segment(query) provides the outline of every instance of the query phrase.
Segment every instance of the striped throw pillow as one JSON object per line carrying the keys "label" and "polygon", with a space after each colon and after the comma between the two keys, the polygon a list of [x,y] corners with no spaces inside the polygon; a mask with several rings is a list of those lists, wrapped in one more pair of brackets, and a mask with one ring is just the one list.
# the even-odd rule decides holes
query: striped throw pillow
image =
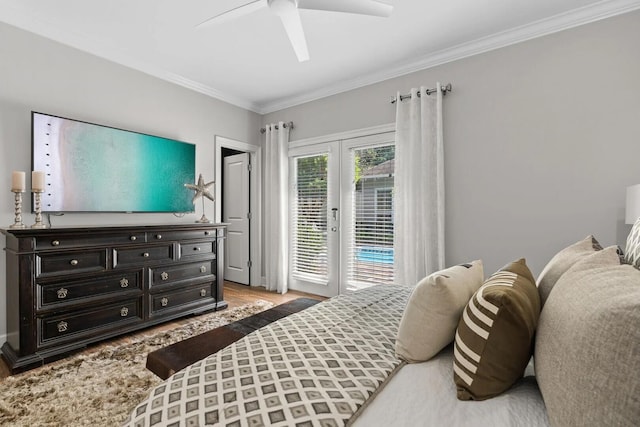
{"label": "striped throw pillow", "polygon": [[505,391],[521,378],[532,354],[534,335],[540,312],[540,300],[534,279],[523,258],[507,265],[487,279],[469,301],[459,322],[455,337],[454,354],[454,379],[457,389],[458,400],[484,400],[495,396]]}
{"label": "striped throw pillow", "polygon": [[637,268],[640,268],[640,217],[635,223],[627,237],[626,244],[624,259],[625,263],[630,264]]}

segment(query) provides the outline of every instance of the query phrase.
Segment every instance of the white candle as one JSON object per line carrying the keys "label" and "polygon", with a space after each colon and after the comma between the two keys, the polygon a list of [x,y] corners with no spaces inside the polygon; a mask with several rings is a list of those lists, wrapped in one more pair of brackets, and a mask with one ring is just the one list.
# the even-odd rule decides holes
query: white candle
{"label": "white candle", "polygon": [[35,192],[42,192],[44,191],[45,183],[45,179],[44,172],[40,171],[32,171],[32,191]]}
{"label": "white candle", "polygon": [[25,179],[25,172],[21,171],[13,171],[12,174],[12,183],[11,190],[14,192],[24,192],[26,188]]}

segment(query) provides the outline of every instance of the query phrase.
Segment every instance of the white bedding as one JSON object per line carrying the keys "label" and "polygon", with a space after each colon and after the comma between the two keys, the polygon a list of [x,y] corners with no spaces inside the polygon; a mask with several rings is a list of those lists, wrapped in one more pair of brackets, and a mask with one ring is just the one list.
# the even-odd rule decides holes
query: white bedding
{"label": "white bedding", "polygon": [[[550,426],[542,397],[533,376],[527,376],[505,393],[497,397],[483,401],[458,401],[456,395],[456,390],[453,379],[453,356],[450,346],[427,362],[405,365],[390,379],[384,387],[360,414],[352,425],[356,427],[399,426],[460,426],[485,427],[490,426],[503,427],[527,427]],[[526,374],[532,373],[528,369]]]}

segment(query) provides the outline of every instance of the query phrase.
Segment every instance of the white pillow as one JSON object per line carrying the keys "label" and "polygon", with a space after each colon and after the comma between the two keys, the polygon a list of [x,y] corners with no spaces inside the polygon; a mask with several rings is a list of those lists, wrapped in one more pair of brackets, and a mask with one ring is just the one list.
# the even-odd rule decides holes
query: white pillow
{"label": "white pillow", "polygon": [[396,341],[396,356],[410,363],[426,361],[434,356],[454,340],[456,330],[461,315],[469,300],[478,289],[482,286],[484,278],[482,260],[476,260],[469,263],[451,267],[434,273],[421,280],[414,289],[409,299],[400,322],[398,334]]}

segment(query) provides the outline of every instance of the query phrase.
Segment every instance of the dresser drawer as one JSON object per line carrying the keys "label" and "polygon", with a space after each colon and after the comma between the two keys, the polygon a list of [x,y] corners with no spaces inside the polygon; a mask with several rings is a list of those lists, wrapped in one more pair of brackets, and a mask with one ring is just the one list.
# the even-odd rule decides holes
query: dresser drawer
{"label": "dresser drawer", "polygon": [[35,250],[60,249],[91,246],[101,246],[119,244],[124,244],[137,242],[141,243],[145,243],[146,239],[146,235],[144,232],[134,231],[135,232],[111,234],[80,234],[76,233],[70,234],[57,234],[53,237],[45,236],[39,236],[35,238]]}
{"label": "dresser drawer", "polygon": [[82,303],[116,293],[124,296],[128,294],[139,294],[142,290],[142,271],[100,277],[86,280],[68,281],[44,284],[37,283],[38,295],[38,310],[62,306],[71,305],[75,303]]}
{"label": "dresser drawer", "polygon": [[141,297],[122,302],[112,304],[89,310],[71,312],[65,315],[38,318],[38,328],[39,344],[44,345],[54,341],[75,340],[83,336],[103,332],[108,329],[120,327],[124,324],[136,323],[142,321]]}
{"label": "dresser drawer", "polygon": [[97,250],[53,252],[49,253],[43,252],[35,255],[36,266],[35,271],[37,277],[44,277],[80,273],[104,271],[107,267],[107,249],[95,249]]}
{"label": "dresser drawer", "polygon": [[181,242],[179,245],[179,259],[184,259],[195,258],[208,255],[215,254],[215,243],[211,241],[194,241],[190,242]]}
{"label": "dresser drawer", "polygon": [[178,230],[173,230],[158,232],[149,233],[148,238],[149,242],[153,242],[169,240],[185,240],[208,239],[206,238],[215,239],[219,232],[215,229],[205,230],[186,230],[182,231]]}
{"label": "dresser drawer", "polygon": [[123,248],[117,248],[113,250],[113,264],[114,268],[130,267],[132,265],[138,265],[142,263],[153,262],[171,262],[174,258],[173,256],[174,248],[173,244],[169,243],[164,245],[144,246],[132,248],[131,247]]}
{"label": "dresser drawer", "polygon": [[196,286],[162,293],[155,295],[151,295],[151,314],[156,315],[166,312],[170,312],[179,307],[181,311],[188,305],[197,306],[216,303],[215,297],[212,293],[212,282],[208,282]]}
{"label": "dresser drawer", "polygon": [[151,288],[164,285],[168,285],[192,279],[207,280],[215,280],[215,269],[216,265],[214,259],[208,259],[202,261],[176,265],[155,267],[150,269]]}

